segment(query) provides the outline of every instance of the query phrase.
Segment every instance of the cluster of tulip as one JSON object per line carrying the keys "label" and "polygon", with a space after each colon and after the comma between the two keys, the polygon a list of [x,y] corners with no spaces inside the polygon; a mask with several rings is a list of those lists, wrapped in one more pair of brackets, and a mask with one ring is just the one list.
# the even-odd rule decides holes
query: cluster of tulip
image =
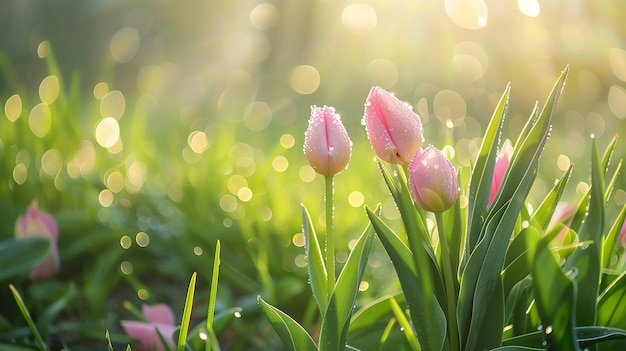
{"label": "cluster of tulip", "polygon": [[[364,120],[368,137],[372,147],[380,159],[390,163],[401,164],[408,164],[410,188],[416,202],[425,210],[439,212],[448,209],[458,197],[459,188],[455,169],[443,152],[431,145],[421,149],[424,140],[422,126],[420,118],[407,103],[401,101],[390,93],[379,87],[373,87],[370,91],[365,104]],[[304,153],[315,171],[325,176],[335,175],[348,166],[351,150],[351,142],[338,114],[333,107],[319,107],[313,106],[307,130],[305,134]]]}

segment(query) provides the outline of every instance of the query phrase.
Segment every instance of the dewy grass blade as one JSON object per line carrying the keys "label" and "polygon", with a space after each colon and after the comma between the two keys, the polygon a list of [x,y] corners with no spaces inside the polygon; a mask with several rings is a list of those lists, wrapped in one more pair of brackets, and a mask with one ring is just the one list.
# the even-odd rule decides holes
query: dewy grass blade
{"label": "dewy grass blade", "polygon": [[399,325],[402,329],[408,343],[413,351],[419,351],[420,349],[415,335],[412,327],[410,323],[406,317],[405,313],[394,298],[391,298],[390,301],[391,307],[395,317]]}
{"label": "dewy grass blade", "polygon": [[219,351],[220,349],[219,345],[214,329],[213,325],[217,292],[218,285],[219,269],[221,249],[221,244],[220,240],[217,240],[214,258],[212,275],[211,282],[211,288],[209,298],[206,327],[208,335],[206,342],[206,350],[208,351],[212,350]]}
{"label": "dewy grass blade", "polygon": [[193,301],[195,290],[196,277],[197,275],[195,271],[191,277],[188,289],[181,323],[180,332],[177,345],[177,351],[184,351],[185,349],[188,330],[192,311]]}
{"label": "dewy grass blade", "polygon": [[48,351],[50,350],[40,334],[21,296],[15,287],[11,284],[9,284],[9,288],[11,291],[17,304],[29,327],[35,338],[37,344],[42,351]]}

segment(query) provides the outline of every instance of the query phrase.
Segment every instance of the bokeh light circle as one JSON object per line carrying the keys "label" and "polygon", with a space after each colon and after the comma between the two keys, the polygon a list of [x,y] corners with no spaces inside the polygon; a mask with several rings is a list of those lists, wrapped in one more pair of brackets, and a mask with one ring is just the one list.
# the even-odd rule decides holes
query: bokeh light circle
{"label": "bokeh light circle", "polygon": [[488,13],[488,9],[486,3],[482,0],[445,0],[444,5],[446,13],[452,22],[456,25],[464,29],[473,30],[479,29],[484,27],[487,25]]}
{"label": "bokeh light circle", "polygon": [[110,53],[114,60],[119,63],[126,63],[133,59],[139,50],[140,42],[140,35],[136,28],[126,27],[115,33],[110,42]]}
{"label": "bokeh light circle", "polygon": [[120,137],[120,130],[119,125],[116,119],[112,117],[108,117],[101,120],[97,125],[95,131],[95,136],[97,143],[103,147],[107,148],[111,147],[117,143]]}
{"label": "bokeh light circle", "polygon": [[299,94],[306,95],[314,93],[319,87],[321,79],[319,71],[314,67],[310,65],[299,65],[294,68],[291,72],[289,79],[289,84],[292,89]]}
{"label": "bokeh light circle", "polygon": [[361,3],[352,3],[344,8],[341,17],[342,25],[348,30],[356,34],[363,34],[368,33],[374,30],[377,24],[377,13],[370,5]]}

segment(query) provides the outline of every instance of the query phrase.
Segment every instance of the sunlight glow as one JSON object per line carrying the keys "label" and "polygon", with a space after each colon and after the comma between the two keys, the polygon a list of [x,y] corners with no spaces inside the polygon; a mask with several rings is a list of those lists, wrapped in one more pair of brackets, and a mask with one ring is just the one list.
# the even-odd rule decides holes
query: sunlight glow
{"label": "sunlight glow", "polygon": [[348,200],[349,204],[353,207],[359,207],[363,205],[364,201],[364,195],[359,191],[352,191],[348,196]]}
{"label": "sunlight glow", "polygon": [[103,147],[107,148],[111,147],[116,144],[120,137],[120,130],[119,125],[116,119],[112,117],[106,117],[99,122],[96,127],[95,132],[96,141]]}
{"label": "sunlight glow", "polygon": [[517,2],[520,12],[526,16],[531,17],[537,17],[540,13],[540,5],[538,1],[539,0],[518,0]]}
{"label": "sunlight glow", "polygon": [[58,97],[60,90],[60,83],[58,77],[54,75],[50,75],[43,79],[39,87],[39,96],[42,102],[48,105],[52,104]]}
{"label": "sunlight glow", "polygon": [[103,189],[99,194],[98,198],[101,205],[101,206],[105,207],[109,207],[113,204],[114,198],[114,194],[108,189]]}
{"label": "sunlight glow", "polygon": [[287,170],[289,165],[289,162],[287,158],[283,156],[276,156],[272,161],[272,166],[275,171],[279,172],[283,172]]}
{"label": "sunlight glow", "polygon": [[297,233],[292,236],[292,243],[297,247],[304,247],[305,243],[305,238],[306,240],[304,233]]}
{"label": "sunlight glow", "polygon": [[6,116],[9,121],[14,122],[19,118],[22,112],[22,101],[20,95],[14,94],[8,98],[6,102],[4,107],[4,111]]}
{"label": "sunlight glow", "polygon": [[344,27],[348,30],[356,34],[363,34],[368,33],[374,30],[377,24],[377,13],[370,5],[361,3],[354,3],[345,7],[341,16],[341,20]]}
{"label": "sunlight glow", "polygon": [[275,5],[268,3],[261,3],[253,8],[250,14],[250,22],[252,26],[260,30],[266,30],[271,28],[275,26],[279,19],[279,13],[278,9]]}
{"label": "sunlight glow", "polygon": [[250,130],[255,131],[262,131],[268,126],[271,121],[272,117],[272,111],[270,107],[265,102],[259,101],[254,101],[245,108],[244,114],[244,123]]}
{"label": "sunlight glow", "polygon": [[609,65],[614,75],[619,79],[624,82],[626,82],[626,51],[620,48],[611,48],[608,53]]}
{"label": "sunlight glow", "polygon": [[49,41],[41,41],[37,47],[37,56],[40,58],[44,58],[48,56],[51,52],[51,46]]}
{"label": "sunlight glow", "polygon": [[189,134],[187,142],[190,147],[192,151],[199,154],[203,152],[207,149],[209,145],[209,141],[207,136],[205,132],[199,131],[194,131]]}
{"label": "sunlight glow", "polygon": [[41,103],[33,107],[29,115],[29,125],[33,133],[40,138],[45,136],[49,131],[51,127],[52,119],[51,111],[46,103]]}
{"label": "sunlight glow", "polygon": [[397,83],[398,79],[398,70],[395,64],[390,60],[382,58],[371,60],[366,69],[366,74],[369,80],[372,85],[377,85],[385,89],[391,89]]}
{"label": "sunlight glow", "polygon": [[100,82],[95,85],[93,90],[93,94],[96,99],[101,100],[108,92],[108,84],[105,82]]}
{"label": "sunlight glow", "polygon": [[455,127],[462,124],[466,115],[467,108],[464,98],[458,93],[451,90],[441,90],[434,96],[433,107],[436,117],[443,123],[447,123],[449,119]]}
{"label": "sunlight glow", "polygon": [[290,134],[282,134],[280,138],[280,144],[282,148],[288,149],[292,148],[295,144],[295,138]]}
{"label": "sunlight glow", "polygon": [[112,192],[117,193],[123,190],[124,186],[124,178],[123,174],[119,171],[115,169],[110,169],[105,175],[105,184]]}
{"label": "sunlight glow", "polygon": [[618,85],[612,85],[608,93],[608,104],[611,111],[618,119],[623,120],[626,118],[626,90],[622,87]]}
{"label": "sunlight glow", "polygon": [[124,249],[128,249],[130,248],[132,244],[132,239],[127,235],[125,235],[120,238],[120,246]]}
{"label": "sunlight glow", "polygon": [[302,181],[306,183],[310,183],[311,182],[315,179],[316,173],[314,169],[310,166],[309,165],[305,165],[300,168],[299,172],[299,176]]}
{"label": "sunlight glow", "polygon": [[303,95],[308,95],[313,93],[319,88],[320,82],[320,74],[316,68],[312,66],[308,65],[299,65],[294,68],[291,73],[289,79],[289,84],[292,89],[296,92]]}
{"label": "sunlight glow", "polygon": [[100,102],[100,113],[102,117],[111,117],[117,120],[121,118],[125,111],[125,99],[123,93],[117,90],[113,90],[105,94],[102,98]]}
{"label": "sunlight glow", "polygon": [[446,13],[452,22],[458,26],[465,29],[472,30],[483,28],[487,25],[488,11],[486,3],[482,0],[445,0],[444,3]]}
{"label": "sunlight glow", "polygon": [[46,174],[50,176],[54,176],[61,170],[62,166],[62,158],[61,154],[58,150],[54,149],[50,149],[45,152],[42,156],[41,161],[41,165],[42,169]]}
{"label": "sunlight glow", "polygon": [[144,162],[140,161],[133,161],[127,168],[126,176],[124,184],[128,192],[133,193],[138,193],[141,189],[145,182],[147,178],[148,172],[148,167]]}
{"label": "sunlight glow", "polygon": [[150,239],[148,234],[144,232],[138,232],[136,235],[135,240],[138,245],[143,248],[148,246],[150,242]]}
{"label": "sunlight glow", "polygon": [[119,63],[126,63],[133,59],[139,50],[140,40],[139,32],[135,28],[129,27],[124,27],[114,34],[110,42],[110,52],[113,59]]}

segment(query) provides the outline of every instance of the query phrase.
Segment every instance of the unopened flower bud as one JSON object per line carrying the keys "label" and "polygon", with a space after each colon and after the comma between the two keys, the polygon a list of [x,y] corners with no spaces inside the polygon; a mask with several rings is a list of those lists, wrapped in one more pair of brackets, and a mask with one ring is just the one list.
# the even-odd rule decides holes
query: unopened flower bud
{"label": "unopened flower bud", "polygon": [[488,204],[489,206],[493,203],[504,178],[512,156],[513,152],[514,151],[510,140],[506,139],[502,145],[497,157],[495,163],[492,179]]}
{"label": "unopened flower bud", "polygon": [[42,237],[50,239],[50,251],[48,256],[38,265],[31,270],[30,279],[36,281],[45,279],[54,275],[59,270],[59,256],[57,244],[58,232],[58,227],[53,217],[47,213],[43,212],[38,209],[38,203],[35,199],[29,206],[25,215],[18,217],[15,227],[15,235],[17,239],[33,237]]}
{"label": "unopened flower bud", "polygon": [[409,165],[409,178],[408,180],[411,193],[416,203],[425,210],[433,212],[440,212],[446,210],[451,207],[458,197],[459,191],[459,186],[457,176],[455,169],[451,163],[441,151],[431,145],[424,149],[419,149]]}
{"label": "unopened flower bud", "polygon": [[346,130],[341,121],[340,116],[336,113],[334,108],[326,106],[322,107],[312,106],[308,127],[305,134],[304,149],[304,153],[313,169],[318,173],[327,176],[334,175],[340,172],[347,167],[351,153],[351,142]]}
{"label": "unopened flower bud", "polygon": [[376,86],[371,88],[365,104],[364,121],[368,137],[373,148],[379,158],[387,162],[405,164],[409,162],[423,143],[423,132],[420,118],[407,103],[401,101],[392,94]]}

